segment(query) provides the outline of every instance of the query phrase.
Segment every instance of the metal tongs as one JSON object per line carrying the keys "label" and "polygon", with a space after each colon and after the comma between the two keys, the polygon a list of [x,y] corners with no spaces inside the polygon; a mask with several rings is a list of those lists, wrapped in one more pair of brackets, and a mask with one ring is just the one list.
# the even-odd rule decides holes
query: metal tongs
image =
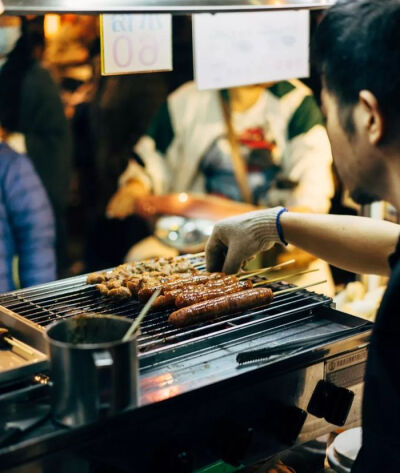
{"label": "metal tongs", "polygon": [[239,353],[236,358],[237,364],[242,364],[262,360],[275,355],[280,355],[298,351],[306,348],[310,345],[329,342],[341,337],[358,333],[362,327],[368,325],[368,322],[363,324],[349,329],[342,330],[337,332],[331,332],[324,334],[301,338],[285,343],[276,343],[264,348],[243,352]]}

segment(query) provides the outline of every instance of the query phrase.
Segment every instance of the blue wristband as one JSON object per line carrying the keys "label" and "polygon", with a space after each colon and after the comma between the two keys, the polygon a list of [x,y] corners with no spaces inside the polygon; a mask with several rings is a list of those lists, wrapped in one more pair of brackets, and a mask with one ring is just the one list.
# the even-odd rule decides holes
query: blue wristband
{"label": "blue wristband", "polygon": [[288,209],[287,208],[283,208],[277,213],[276,220],[276,224],[278,235],[280,239],[280,240],[286,247],[288,244],[288,243],[284,238],[280,220],[282,213],[287,212],[288,212]]}

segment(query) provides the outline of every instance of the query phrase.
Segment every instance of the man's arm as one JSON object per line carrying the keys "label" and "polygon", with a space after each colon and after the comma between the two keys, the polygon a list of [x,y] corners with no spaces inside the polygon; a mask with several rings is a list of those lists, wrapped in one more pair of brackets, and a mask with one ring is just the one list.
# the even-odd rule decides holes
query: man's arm
{"label": "man's arm", "polygon": [[286,241],[317,256],[338,267],[358,273],[389,275],[388,257],[394,250],[400,234],[400,226],[389,222],[362,217],[335,215],[303,214],[291,212],[284,212],[280,219],[284,237]]}
{"label": "man's arm", "polygon": [[[280,216],[280,221],[283,237],[286,241],[325,260],[338,267],[359,273],[389,275],[388,256],[393,252],[400,234],[400,226],[392,223],[360,217],[282,212]],[[212,235],[209,240],[206,250],[207,266],[209,270],[217,271],[223,268],[224,272],[233,273],[239,269],[241,263],[260,251],[267,251],[274,243],[281,242],[277,226],[277,217],[282,208],[278,208],[254,212],[223,220],[215,225]]]}

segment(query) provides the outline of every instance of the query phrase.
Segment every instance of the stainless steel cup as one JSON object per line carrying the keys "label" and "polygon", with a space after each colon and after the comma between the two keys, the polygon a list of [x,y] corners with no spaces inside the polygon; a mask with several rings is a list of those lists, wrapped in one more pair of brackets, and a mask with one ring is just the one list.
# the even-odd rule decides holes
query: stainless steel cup
{"label": "stainless steel cup", "polygon": [[80,426],[110,415],[127,408],[136,406],[138,401],[138,371],[137,342],[135,337],[123,343],[121,339],[131,325],[131,320],[110,315],[90,314],[71,318],[53,323],[45,330],[51,367],[53,416],[56,421],[66,426]]}

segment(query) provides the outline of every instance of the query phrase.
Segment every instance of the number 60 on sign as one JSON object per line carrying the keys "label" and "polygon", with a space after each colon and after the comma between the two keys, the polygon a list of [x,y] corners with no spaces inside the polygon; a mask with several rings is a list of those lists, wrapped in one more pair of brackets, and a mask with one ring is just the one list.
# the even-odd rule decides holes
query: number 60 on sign
{"label": "number 60 on sign", "polygon": [[103,75],[126,74],[140,72],[172,70],[172,42],[171,15],[167,14],[112,14],[108,15],[101,15],[100,23],[101,31],[101,62]]}

